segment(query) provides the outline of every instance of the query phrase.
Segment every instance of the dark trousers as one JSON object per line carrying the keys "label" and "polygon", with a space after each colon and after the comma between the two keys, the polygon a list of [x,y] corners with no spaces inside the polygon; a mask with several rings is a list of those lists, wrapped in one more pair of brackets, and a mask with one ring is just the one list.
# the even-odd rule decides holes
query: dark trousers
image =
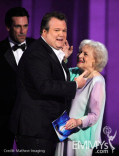
{"label": "dark trousers", "polygon": [[14,138],[13,132],[12,134],[9,130],[8,130],[3,130],[0,134],[0,156],[5,156],[3,155],[8,156],[12,156],[13,151],[12,153],[13,146]]}
{"label": "dark trousers", "polygon": [[54,156],[55,149],[56,145],[56,143],[52,142],[54,141],[38,138],[26,136],[18,135],[17,138],[17,145],[18,147],[17,152],[18,152],[20,156]]}

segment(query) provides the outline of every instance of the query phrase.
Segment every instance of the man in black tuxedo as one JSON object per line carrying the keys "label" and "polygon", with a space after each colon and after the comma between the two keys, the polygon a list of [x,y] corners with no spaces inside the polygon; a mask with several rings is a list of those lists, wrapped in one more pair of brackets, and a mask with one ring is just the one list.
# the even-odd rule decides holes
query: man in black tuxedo
{"label": "man in black tuxedo", "polygon": [[[40,31],[41,37],[32,44],[26,51],[23,55],[22,59],[20,61],[18,68],[18,81],[17,86],[18,92],[16,101],[13,112],[11,118],[11,130],[15,133],[17,133],[18,148],[21,149],[20,155],[37,155],[37,154],[41,155],[54,156],[55,146],[56,142],[59,141],[54,129],[53,130],[52,121],[59,117],[63,112],[63,111],[68,109],[68,107],[70,99],[75,97],[76,89],[81,87],[87,82],[83,77],[84,73],[76,79],[76,82],[70,82],[70,77],[69,72],[63,61],[62,61],[64,57],[64,53],[60,50],[63,46],[66,40],[67,34],[67,21],[65,15],[61,13],[53,12],[51,13],[47,13],[43,18],[41,23],[41,27]],[[23,151],[27,149],[27,152]]]}
{"label": "man in black tuxedo", "polygon": [[2,155],[6,154],[8,155],[13,154],[9,152],[5,152],[5,150],[11,150],[13,146],[14,136],[8,129],[7,131],[7,127],[12,110],[15,102],[16,96],[16,83],[17,73],[16,75],[17,70],[17,66],[20,59],[24,50],[35,40],[31,38],[26,38],[28,28],[29,14],[24,8],[18,7],[10,9],[6,14],[5,19],[5,24],[7,29],[9,33],[9,35],[6,39],[1,41],[0,44],[0,102],[1,106],[0,113],[0,151]]}

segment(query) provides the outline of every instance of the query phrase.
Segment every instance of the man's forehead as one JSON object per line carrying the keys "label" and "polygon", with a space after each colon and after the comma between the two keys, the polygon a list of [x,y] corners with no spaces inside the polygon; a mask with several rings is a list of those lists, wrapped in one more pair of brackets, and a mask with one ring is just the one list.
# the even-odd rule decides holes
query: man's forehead
{"label": "man's forehead", "polygon": [[14,23],[27,24],[28,24],[28,20],[27,16],[22,16],[24,17],[21,16],[17,17],[19,16],[16,16],[12,17],[13,24]]}
{"label": "man's forehead", "polygon": [[14,16],[13,15],[12,20],[16,21],[17,20],[28,20],[27,16]]}
{"label": "man's forehead", "polygon": [[49,23],[49,27],[54,27],[58,28],[63,27],[66,29],[67,29],[67,26],[65,20],[61,20],[53,17],[53,18],[50,19]]}

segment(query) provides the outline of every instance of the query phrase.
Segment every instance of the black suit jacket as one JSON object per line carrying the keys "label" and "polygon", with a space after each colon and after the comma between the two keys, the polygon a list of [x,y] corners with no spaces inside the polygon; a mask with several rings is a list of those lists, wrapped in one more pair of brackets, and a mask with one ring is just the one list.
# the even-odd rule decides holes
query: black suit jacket
{"label": "black suit jacket", "polygon": [[12,112],[11,123],[11,129],[14,133],[18,133],[22,135],[33,136],[57,141],[56,133],[55,132],[52,125],[52,121],[54,120],[62,114],[64,110],[66,110],[68,105],[67,100],[67,99],[72,98],[74,98],[76,90],[76,83],[74,82],[70,82],[69,79],[69,72],[67,68],[63,62],[63,66],[67,74],[68,80],[66,83],[65,78],[65,77],[60,63],[57,57],[49,45],[41,38],[37,40],[26,50],[26,51],[23,55],[22,59],[20,61],[18,68],[18,81],[17,85],[18,92],[16,101],[13,113]]}
{"label": "black suit jacket", "polygon": [[[6,39],[0,42],[0,103],[1,107],[0,112],[0,130],[3,131],[6,127],[8,123],[9,119],[11,113],[15,102],[16,96],[16,89],[17,69],[17,65],[11,48],[9,42],[8,38],[6,38]],[[35,39],[30,38],[26,38],[26,43],[28,47],[34,40]]]}

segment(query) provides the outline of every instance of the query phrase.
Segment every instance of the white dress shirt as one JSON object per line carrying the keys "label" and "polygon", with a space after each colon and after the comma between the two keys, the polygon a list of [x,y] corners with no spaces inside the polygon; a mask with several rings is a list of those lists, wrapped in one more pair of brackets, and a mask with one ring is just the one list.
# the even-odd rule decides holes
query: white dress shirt
{"label": "white dress shirt", "polygon": [[[17,64],[18,65],[20,59],[23,53],[22,49],[18,48],[20,49],[18,49],[15,51],[12,50],[14,56]],[[23,42],[19,44],[15,42],[9,37],[8,38],[11,48],[16,44],[19,46],[20,46],[25,43],[26,45],[26,40]],[[26,46],[26,48],[27,48],[27,47]]]}

